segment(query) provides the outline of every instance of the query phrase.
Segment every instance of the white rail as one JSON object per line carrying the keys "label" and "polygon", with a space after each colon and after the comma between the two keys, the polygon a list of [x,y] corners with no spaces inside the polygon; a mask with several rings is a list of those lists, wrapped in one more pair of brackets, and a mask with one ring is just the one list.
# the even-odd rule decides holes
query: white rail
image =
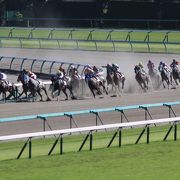
{"label": "white rail", "polygon": [[105,125],[93,126],[77,128],[68,129],[58,130],[46,131],[31,133],[20,134],[4,136],[0,136],[0,141],[11,140],[17,139],[30,138],[44,136],[57,135],[61,135],[65,134],[81,132],[88,131],[94,131],[106,129],[119,128],[125,128],[139,126],[143,126],[155,124],[166,123],[174,122],[178,122],[180,121],[180,117],[175,117],[173,118],[158,119],[152,120],[147,120],[132,122],[125,123],[111,124]]}
{"label": "white rail", "polygon": [[88,138],[89,136],[90,140],[90,150],[92,150],[93,138],[93,133],[94,131],[110,129],[116,129],[116,131],[114,134],[107,147],[110,147],[117,134],[119,135],[119,148],[121,145],[121,132],[123,128],[127,128],[139,126],[137,127],[141,127],[145,128],[143,129],[135,143],[136,144],[138,143],[144,133],[147,131],[146,136],[147,134],[147,144],[149,143],[150,131],[150,126],[152,125],[161,124],[165,124],[170,123],[171,125],[163,140],[165,141],[173,128],[174,126],[174,140],[177,140],[177,123],[179,123],[180,119],[180,117],[175,117],[173,118],[169,118],[150,120],[145,120],[141,121],[124,123],[112,124],[95,126],[83,127],[79,128],[65,129],[60,130],[44,131],[31,133],[19,134],[3,136],[0,136],[0,141],[4,141],[22,139],[27,139],[26,143],[25,143],[16,159],[19,159],[28,143],[29,145],[29,158],[31,158],[31,153],[32,155],[31,148],[32,150],[31,143],[32,138],[36,137],[47,136],[52,136],[52,135],[56,137],[56,139],[53,145],[48,154],[49,155],[51,154],[55,147],[59,140],[60,142],[60,154],[64,153],[63,152],[63,136],[64,134],[68,134],[80,132],[88,132],[79,149],[80,152]]}

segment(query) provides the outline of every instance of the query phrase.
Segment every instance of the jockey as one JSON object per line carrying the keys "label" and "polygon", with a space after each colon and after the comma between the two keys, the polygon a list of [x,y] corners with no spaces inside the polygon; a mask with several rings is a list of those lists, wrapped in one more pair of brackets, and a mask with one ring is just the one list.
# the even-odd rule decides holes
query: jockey
{"label": "jockey", "polygon": [[0,72],[0,81],[4,81],[8,86],[7,75],[4,73]]}
{"label": "jockey", "polygon": [[77,67],[76,69],[74,66],[71,66],[70,68],[70,72],[74,74],[71,75],[77,75],[78,73]]}
{"label": "jockey", "polygon": [[69,74],[72,78],[73,76],[79,79],[81,78],[79,74],[78,73],[78,69],[73,66],[71,66],[69,70]]}
{"label": "jockey", "polygon": [[142,62],[138,62],[140,63],[134,67],[136,68],[134,68],[136,74],[139,72],[143,75],[147,74],[143,68],[145,67],[143,66]]}
{"label": "jockey", "polygon": [[112,65],[108,64],[107,63],[106,69],[107,67],[107,74],[111,74],[113,71]]}
{"label": "jockey", "polygon": [[68,80],[68,78],[66,76],[66,72],[64,68],[62,66],[62,64],[59,68],[59,70],[57,72],[58,75],[61,71],[62,75],[62,78],[60,78],[67,82]]}
{"label": "jockey", "polygon": [[93,70],[97,75],[99,73],[99,69],[95,66],[93,66]]}
{"label": "jockey", "polygon": [[154,69],[155,67],[154,63],[150,60],[149,60],[147,64],[148,69]]}
{"label": "jockey", "polygon": [[29,78],[28,71],[25,69],[23,69],[22,74],[24,79],[22,79],[26,82],[30,81],[29,80]]}
{"label": "jockey", "polygon": [[58,70],[56,74],[57,79],[63,79],[64,81],[64,73],[62,71]]}
{"label": "jockey", "polygon": [[118,65],[116,64],[112,64],[112,71],[119,74],[121,76],[122,76],[122,72],[121,74],[120,69]]}
{"label": "jockey", "polygon": [[28,72],[28,76],[31,78],[35,79],[36,80],[37,79],[37,75],[29,70]]}
{"label": "jockey", "polygon": [[137,65],[135,65],[134,70],[135,74],[139,74],[137,73],[141,72],[141,68]]}
{"label": "jockey", "polygon": [[85,79],[86,81],[92,78],[95,78],[97,80],[99,79],[97,78],[93,69],[90,65],[87,65],[84,70]]}
{"label": "jockey", "polygon": [[62,66],[62,64],[59,68],[59,71],[61,71],[65,77],[66,73],[65,70]]}
{"label": "jockey", "polygon": [[171,73],[171,70],[169,66],[165,63],[161,61],[158,67],[159,72],[161,69],[162,66],[164,68],[166,72]]}
{"label": "jockey", "polygon": [[171,69],[174,69],[179,70],[178,63],[179,65],[178,60],[177,62],[174,58],[173,61],[170,65]]}

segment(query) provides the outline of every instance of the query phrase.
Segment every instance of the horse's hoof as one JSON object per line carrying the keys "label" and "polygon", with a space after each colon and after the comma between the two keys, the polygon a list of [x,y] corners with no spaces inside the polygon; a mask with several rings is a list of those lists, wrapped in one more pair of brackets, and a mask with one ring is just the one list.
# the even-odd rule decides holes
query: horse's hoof
{"label": "horse's hoof", "polygon": [[49,98],[45,101],[51,101],[51,99]]}
{"label": "horse's hoof", "polygon": [[109,96],[111,97],[117,97],[117,95],[115,94],[113,95]]}
{"label": "horse's hoof", "polygon": [[64,99],[67,100],[68,100],[68,98]]}
{"label": "horse's hoof", "polygon": [[77,97],[73,96],[70,98],[74,100],[75,99],[77,99]]}

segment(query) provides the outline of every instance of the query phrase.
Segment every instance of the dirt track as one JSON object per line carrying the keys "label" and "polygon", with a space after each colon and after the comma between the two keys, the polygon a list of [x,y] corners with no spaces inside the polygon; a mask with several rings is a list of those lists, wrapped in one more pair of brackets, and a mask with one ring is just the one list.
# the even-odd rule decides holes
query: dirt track
{"label": "dirt track", "polygon": [[[130,105],[162,102],[177,101],[179,100],[180,93],[180,89],[170,89],[172,90],[163,89],[156,91],[152,90],[146,93],[139,92],[138,86],[136,90],[131,93],[127,89],[121,97],[114,97],[106,96],[101,99],[99,98],[93,99],[93,97],[89,97],[82,100],[55,101],[48,102],[18,103],[14,103],[0,104],[0,117],[10,117],[14,116],[35,114],[48,113],[69,111],[101,108]],[[105,65],[109,62],[119,64],[122,70],[126,75],[127,79],[128,87],[134,87],[137,85],[134,81],[133,69],[134,65],[141,61],[146,65],[147,61],[150,59],[154,61],[156,65],[162,60],[169,63],[171,62],[174,57],[177,61],[180,57],[180,55],[164,54],[149,54],[131,53],[97,52],[75,51],[46,50],[21,49],[0,49],[1,56],[11,56],[32,58],[54,60],[86,64],[93,64],[99,66]],[[39,119],[34,121],[32,121],[17,123],[11,123],[1,124],[0,129],[0,134],[8,134],[26,132],[30,132],[40,130],[42,130],[42,124]],[[64,118],[57,118],[51,119],[50,123],[53,129],[68,128],[69,124],[68,117]],[[85,115],[81,116],[78,116],[75,118],[80,126],[91,125],[95,125],[95,117],[92,115]],[[114,113],[103,113],[101,116],[105,124],[106,123],[111,123],[120,122],[120,114],[116,112]],[[144,119],[144,110],[131,110],[126,112],[126,114],[130,121],[136,120],[140,120]],[[153,118],[168,117],[168,109],[164,107],[160,108],[154,108],[150,109]],[[177,115],[180,115],[180,106],[177,105],[174,109]]]}

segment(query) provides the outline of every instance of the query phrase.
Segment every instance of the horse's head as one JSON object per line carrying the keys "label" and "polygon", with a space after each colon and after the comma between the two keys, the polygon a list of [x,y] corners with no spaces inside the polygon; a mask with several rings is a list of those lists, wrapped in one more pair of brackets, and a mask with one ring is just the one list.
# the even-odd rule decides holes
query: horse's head
{"label": "horse's head", "polygon": [[158,70],[159,68],[159,72],[165,71],[164,70],[164,66],[163,65],[159,65]]}
{"label": "horse's head", "polygon": [[57,75],[52,75],[50,81],[51,79],[52,84],[54,84],[58,79]]}
{"label": "horse's head", "polygon": [[28,84],[30,78],[29,77],[29,76],[23,73],[19,74],[19,75],[17,79],[17,81],[22,83],[23,84]]}
{"label": "horse's head", "polygon": [[17,80],[17,82],[21,82],[22,80],[22,76],[23,75],[19,74]]}
{"label": "horse's head", "polygon": [[9,85],[3,80],[0,80],[0,92],[7,91],[9,89]]}

